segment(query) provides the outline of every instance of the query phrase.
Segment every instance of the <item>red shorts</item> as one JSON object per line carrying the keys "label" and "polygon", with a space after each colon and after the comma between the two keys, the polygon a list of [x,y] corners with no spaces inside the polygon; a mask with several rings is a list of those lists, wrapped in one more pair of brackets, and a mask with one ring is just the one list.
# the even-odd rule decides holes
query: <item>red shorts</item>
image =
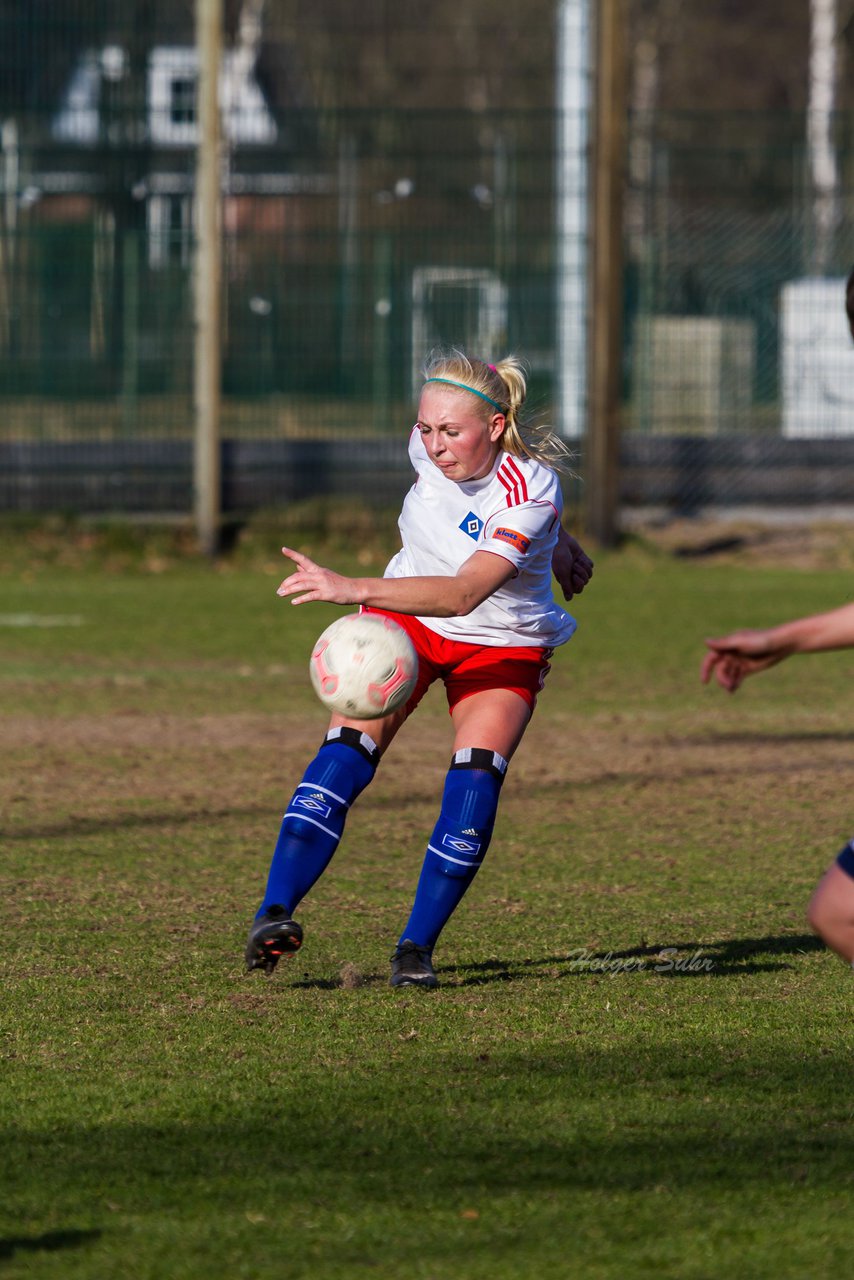
{"label": "red shorts", "polygon": [[550,667],[551,648],[536,646],[502,647],[461,642],[444,638],[421,623],[417,618],[388,610],[362,606],[364,612],[383,614],[391,618],[406,631],[413,643],[419,659],[419,677],[414,691],[406,705],[407,716],[415,709],[429,686],[437,679],[443,680],[450,711],[467,696],[489,689],[508,689],[521,696],[532,710]]}

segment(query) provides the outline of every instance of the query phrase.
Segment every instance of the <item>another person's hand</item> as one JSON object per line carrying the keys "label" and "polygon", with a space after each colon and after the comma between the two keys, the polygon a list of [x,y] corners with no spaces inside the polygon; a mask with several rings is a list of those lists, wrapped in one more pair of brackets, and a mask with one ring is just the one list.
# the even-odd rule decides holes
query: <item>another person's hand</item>
{"label": "another person's hand", "polygon": [[561,527],[552,558],[552,571],[567,601],[572,599],[574,595],[581,593],[591,578],[593,571],[593,562],[577,541]]}
{"label": "another person's hand", "polygon": [[290,603],[297,605],[307,602],[316,601],[338,604],[356,603],[354,596],[355,585],[353,580],[317,564],[304,554],[284,546],[281,553],[297,565],[297,570],[283,580],[277,590],[279,596],[295,596]]}
{"label": "another person's hand", "polygon": [[705,640],[709,652],[704,656],[701,667],[701,678],[703,683],[708,683],[712,676],[722,688],[732,693],[739,688],[747,676],[759,673],[778,663],[790,655],[793,650],[791,645],[782,643],[770,630],[744,629],[720,638]]}

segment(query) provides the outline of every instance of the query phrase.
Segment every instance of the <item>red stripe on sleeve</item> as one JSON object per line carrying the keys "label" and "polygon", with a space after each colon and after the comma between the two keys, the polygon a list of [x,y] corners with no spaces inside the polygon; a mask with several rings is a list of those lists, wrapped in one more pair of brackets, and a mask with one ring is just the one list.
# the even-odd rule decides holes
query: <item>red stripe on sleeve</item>
{"label": "red stripe on sleeve", "polygon": [[509,470],[516,478],[521,495],[520,502],[527,502],[529,497],[525,477],[518,464],[512,456],[508,456],[506,464]]}

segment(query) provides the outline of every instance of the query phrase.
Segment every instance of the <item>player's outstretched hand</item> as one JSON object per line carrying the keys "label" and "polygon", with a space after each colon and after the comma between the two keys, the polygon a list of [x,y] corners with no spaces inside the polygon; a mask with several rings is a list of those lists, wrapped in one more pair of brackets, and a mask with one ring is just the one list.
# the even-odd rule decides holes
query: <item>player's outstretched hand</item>
{"label": "player's outstretched hand", "polygon": [[573,596],[582,592],[592,576],[593,570],[593,562],[577,541],[561,527],[552,558],[552,571],[561,589],[566,600],[571,600]]}
{"label": "player's outstretched hand", "polygon": [[705,640],[709,651],[704,656],[701,667],[701,678],[703,683],[708,683],[713,677],[721,687],[731,693],[737,690],[747,676],[759,673],[780,662],[792,652],[791,646],[782,644],[773,638],[771,631],[745,629],[720,638]]}
{"label": "player's outstretched hand", "polygon": [[355,580],[336,573],[317,564],[304,554],[284,546],[281,553],[294,562],[297,567],[295,571],[282,581],[277,590],[279,597],[292,596],[291,604],[296,605],[313,601],[341,604],[359,603],[354,596]]}

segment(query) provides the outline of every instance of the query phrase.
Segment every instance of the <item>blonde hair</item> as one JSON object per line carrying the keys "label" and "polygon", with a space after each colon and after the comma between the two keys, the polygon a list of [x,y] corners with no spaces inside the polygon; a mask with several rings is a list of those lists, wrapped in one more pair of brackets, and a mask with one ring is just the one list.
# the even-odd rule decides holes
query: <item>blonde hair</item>
{"label": "blonde hair", "polygon": [[480,359],[467,356],[456,348],[446,351],[434,352],[428,359],[422,372],[426,382],[434,378],[475,394],[486,416],[491,416],[490,407],[504,415],[505,425],[501,438],[501,446],[509,454],[533,459],[556,470],[569,470],[572,454],[562,440],[547,426],[522,419],[521,413],[527,394],[527,375],[522,361],[514,355],[507,355],[492,365]]}

